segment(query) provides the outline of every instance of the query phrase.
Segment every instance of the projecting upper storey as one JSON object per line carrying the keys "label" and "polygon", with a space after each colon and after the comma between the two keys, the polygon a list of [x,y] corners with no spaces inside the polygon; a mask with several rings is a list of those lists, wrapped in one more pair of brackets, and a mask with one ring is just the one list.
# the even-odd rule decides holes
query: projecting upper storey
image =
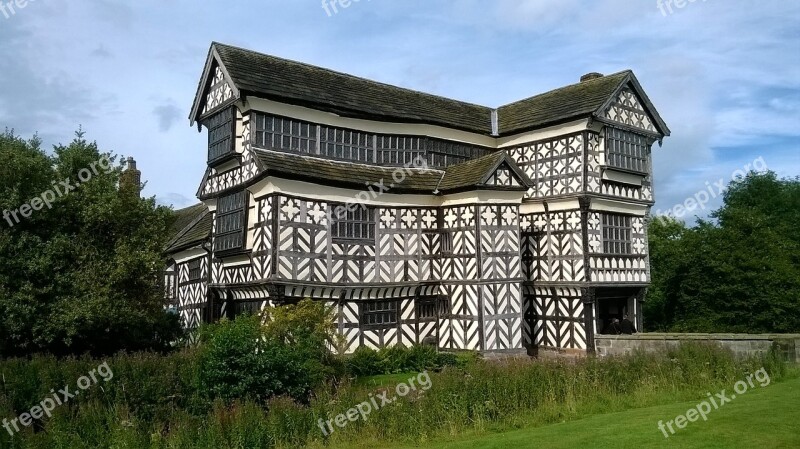
{"label": "projecting upper storey", "polygon": [[[610,75],[589,77],[577,83],[494,109],[377,82],[305,64],[213,42],[190,115],[191,123],[202,122],[221,109],[238,101],[254,97],[331,113],[344,117],[384,122],[433,125],[496,138],[504,137],[585,118],[616,122],[627,125],[629,113],[639,113],[647,126],[641,129],[659,139],[671,133],[649,100],[632,72],[625,71]],[[627,89],[644,111],[636,111],[623,105],[619,106],[615,115],[609,114],[622,91]]]}

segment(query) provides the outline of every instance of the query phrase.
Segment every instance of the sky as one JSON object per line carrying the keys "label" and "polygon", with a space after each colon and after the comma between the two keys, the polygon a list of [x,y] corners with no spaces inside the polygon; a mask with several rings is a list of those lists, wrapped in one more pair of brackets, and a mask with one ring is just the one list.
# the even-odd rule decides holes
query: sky
{"label": "sky", "polygon": [[[23,7],[0,7],[0,128],[9,127],[24,138],[37,134],[47,147],[71,141],[79,127],[105,151],[135,158],[147,184],[143,193],[177,209],[197,202],[195,195],[206,166],[206,135],[189,126],[188,115],[212,40],[493,108],[572,83],[588,72],[612,73],[631,68],[673,134],[654,148],[655,213],[664,213],[702,191],[718,193],[719,179],[726,183],[746,168],[770,169],[785,177],[800,176],[800,2],[795,0],[662,0],[394,0],[361,0],[325,9],[321,0],[240,0],[233,2],[91,0],[85,1],[17,0]],[[721,204],[719,197],[683,217],[704,216]]]}

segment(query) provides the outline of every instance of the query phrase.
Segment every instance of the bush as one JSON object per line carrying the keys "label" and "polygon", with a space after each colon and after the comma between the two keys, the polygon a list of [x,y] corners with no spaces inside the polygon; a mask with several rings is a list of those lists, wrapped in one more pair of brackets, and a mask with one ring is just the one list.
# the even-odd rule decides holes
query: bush
{"label": "bush", "polygon": [[335,356],[331,349],[336,350],[342,347],[342,340],[336,329],[333,309],[320,302],[316,302],[306,299],[296,304],[273,308],[265,311],[265,317],[264,338],[278,346],[290,347],[311,379],[312,385],[318,385],[329,379],[339,376],[344,369],[340,359]]}
{"label": "bush", "polygon": [[392,374],[406,372],[411,370],[409,359],[410,350],[402,346],[393,346],[388,348],[383,348],[378,351],[378,355],[383,362],[384,374]]}
{"label": "bush", "polygon": [[302,402],[306,402],[312,389],[343,372],[340,362],[327,348],[336,344],[331,312],[322,303],[305,300],[296,305],[278,307],[269,311],[264,320],[259,316],[242,316],[233,321],[223,321],[216,325],[203,327],[200,334],[202,349],[200,379],[203,390],[207,392],[209,398],[220,398],[226,401],[249,398],[264,403],[272,397],[286,395]]}
{"label": "bush", "polygon": [[299,400],[305,400],[314,385],[311,374],[304,367],[304,360],[300,353],[287,346],[265,337],[260,317],[254,316],[245,316],[232,321],[224,321],[217,326],[202,350],[200,365],[200,380],[202,389],[210,399],[219,398],[228,401],[244,398],[250,398],[263,403],[273,396],[288,395]]}
{"label": "bush", "polygon": [[349,374],[358,377],[382,374],[386,371],[384,366],[383,359],[379,356],[378,352],[367,347],[361,346],[351,355],[346,360],[346,367]]}
{"label": "bush", "polygon": [[438,352],[436,348],[426,345],[422,346],[413,346],[408,351],[408,355],[406,359],[407,365],[413,371],[421,372],[427,370],[433,370],[441,368],[441,362],[443,359]]}
{"label": "bush", "polygon": [[409,372],[438,371],[446,367],[465,367],[479,358],[476,352],[465,352],[457,354],[449,353],[439,353],[435,347],[418,345],[408,348],[401,346],[395,346],[378,351],[365,347],[360,347],[352,354],[345,359],[345,363],[348,374],[358,377]]}

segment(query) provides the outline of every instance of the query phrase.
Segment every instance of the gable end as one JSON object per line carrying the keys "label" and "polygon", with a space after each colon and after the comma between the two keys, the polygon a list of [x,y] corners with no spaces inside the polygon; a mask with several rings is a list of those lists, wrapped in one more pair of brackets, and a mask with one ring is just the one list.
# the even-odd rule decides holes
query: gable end
{"label": "gable end", "polygon": [[240,93],[237,87],[233,82],[221,60],[213,44],[212,43],[203,73],[199,82],[197,91],[194,99],[190,116],[190,126],[197,122],[199,128],[203,119],[216,112],[228,106],[240,98]]}

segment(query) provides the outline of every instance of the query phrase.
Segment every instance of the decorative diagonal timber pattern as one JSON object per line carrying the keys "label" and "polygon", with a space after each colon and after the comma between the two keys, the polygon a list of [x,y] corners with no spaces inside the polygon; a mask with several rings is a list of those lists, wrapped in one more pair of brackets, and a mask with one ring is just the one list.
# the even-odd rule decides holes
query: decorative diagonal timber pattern
{"label": "decorative diagonal timber pattern", "polygon": [[418,340],[417,335],[415,309],[415,302],[413,298],[408,298],[400,301],[400,326],[399,343],[404,346],[408,347],[420,342]]}
{"label": "decorative diagonal timber pattern", "polygon": [[590,193],[601,193],[601,177],[602,168],[606,163],[606,156],[603,145],[599,134],[591,132],[586,132],[586,151],[587,155],[586,162],[587,168],[586,191]]}
{"label": "decorative diagonal timber pattern", "polygon": [[581,282],[586,280],[582,237],[581,212],[577,210],[532,214],[525,216],[525,220],[532,224],[528,229],[523,231],[522,237],[523,241],[522,256],[526,264],[524,270],[527,281],[564,282]]}
{"label": "decorative diagonal timber pattern", "polygon": [[221,276],[219,282],[221,284],[243,284],[254,280],[253,273],[253,269],[251,264],[226,268],[225,266],[221,270]]}
{"label": "decorative diagonal timber pattern", "polygon": [[225,81],[223,73],[220,67],[216,67],[212,81],[207,93],[202,115],[209,113],[232,100],[233,96],[233,91],[230,85]]}
{"label": "decorative diagonal timber pattern", "polygon": [[605,118],[620,123],[654,133],[656,130],[651,119],[642,104],[638,97],[630,88],[626,87],[620,91],[616,99],[605,112]]}
{"label": "decorative diagonal timber pattern", "polygon": [[534,326],[535,322],[534,315],[535,310],[534,307],[534,295],[525,294],[523,297],[523,342],[526,347],[532,346],[534,343]]}
{"label": "decorative diagonal timber pattern", "polygon": [[[202,309],[207,306],[208,290],[208,275],[209,265],[207,256],[201,256],[196,258],[184,261],[176,265],[177,275],[177,287],[178,311],[192,339],[194,338],[194,330],[198,328],[202,322]],[[194,267],[199,266],[199,271],[193,271],[194,276],[190,276],[190,264]]]}
{"label": "decorative diagonal timber pattern", "polygon": [[251,230],[253,237],[253,262],[254,276],[258,279],[265,279],[271,274],[273,260],[272,253],[273,247],[272,234],[273,206],[274,202],[272,197],[267,197],[262,199],[257,202],[257,219]]}
{"label": "decorative diagonal timber pattern", "polygon": [[488,179],[487,184],[490,185],[508,187],[519,187],[523,185],[518,178],[505,163]]}
{"label": "decorative diagonal timber pattern", "polygon": [[584,312],[583,297],[580,289],[556,287],[547,288],[543,287],[538,287],[527,291],[525,300],[530,302],[533,312],[531,318],[533,322],[533,341],[536,346],[551,349],[555,348],[568,349],[586,349],[586,334],[584,322]]}
{"label": "decorative diagonal timber pattern", "polygon": [[487,284],[482,286],[482,293],[484,333],[484,351],[499,351],[519,349],[523,348],[523,316],[521,291],[519,283],[503,283],[499,284]]}
{"label": "decorative diagonal timber pattern", "polygon": [[635,216],[631,218],[632,254],[628,255],[621,255],[603,254],[602,212],[590,211],[588,215],[587,230],[589,240],[590,254],[589,259],[593,282],[612,284],[621,282],[646,284],[650,282],[650,274],[646,231],[646,218]]}
{"label": "decorative diagonal timber pattern", "polygon": [[275,200],[279,205],[277,213],[278,225],[278,276],[283,279],[300,281],[321,282],[328,282],[330,279],[328,267],[329,263],[329,237],[328,218],[329,208],[327,203],[282,196],[277,196]]}
{"label": "decorative diagonal timber pattern", "polygon": [[360,345],[360,326],[358,304],[355,302],[339,302],[339,332],[344,336],[346,345],[346,352],[351,353],[357,349]]}
{"label": "decorative diagonal timber pattern", "polygon": [[523,274],[521,262],[520,241],[520,220],[518,207],[514,205],[483,205],[479,207],[480,222],[481,280],[492,282],[481,285],[480,298],[483,332],[482,351],[499,351],[523,349],[523,315],[520,282]]}
{"label": "decorative diagonal timber pattern", "polygon": [[509,155],[516,161],[518,165],[534,183],[527,196],[531,198],[545,198],[555,196],[581,193],[583,185],[583,133],[577,133],[546,140],[534,142],[508,149]]}

